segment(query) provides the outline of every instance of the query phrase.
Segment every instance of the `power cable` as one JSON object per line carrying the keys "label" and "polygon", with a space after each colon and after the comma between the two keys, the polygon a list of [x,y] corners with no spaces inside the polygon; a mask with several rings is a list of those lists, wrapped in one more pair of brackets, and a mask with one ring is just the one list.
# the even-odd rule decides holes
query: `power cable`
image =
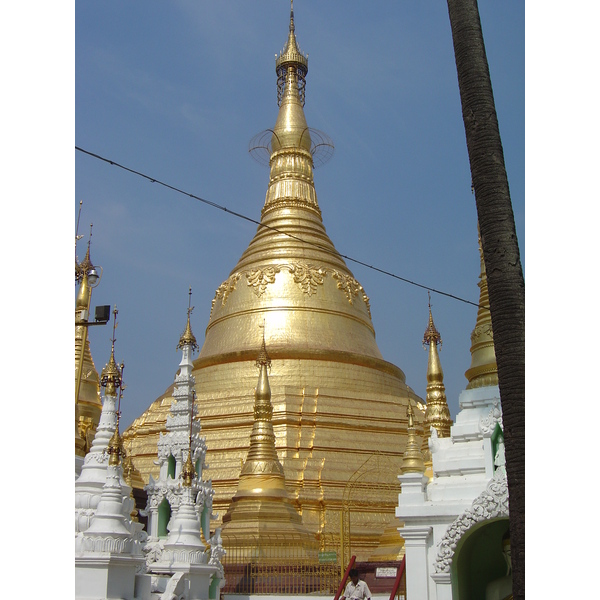
{"label": "power cable", "polygon": [[289,237],[302,243],[314,246],[325,252],[338,256],[346,260],[406,283],[455,300],[481,308],[490,309],[486,306],[481,306],[477,303],[471,301],[449,293],[421,284],[346,255],[339,253],[336,249],[335,253],[328,248],[324,247],[317,243],[305,240],[294,235],[264,224],[257,220],[200,197],[194,194],[181,189],[114,161],[79,147],[75,146],[76,150],[85,154],[114,166],[145,179],[152,183],[156,183],[171,190],[194,199],[207,205],[264,228]]}

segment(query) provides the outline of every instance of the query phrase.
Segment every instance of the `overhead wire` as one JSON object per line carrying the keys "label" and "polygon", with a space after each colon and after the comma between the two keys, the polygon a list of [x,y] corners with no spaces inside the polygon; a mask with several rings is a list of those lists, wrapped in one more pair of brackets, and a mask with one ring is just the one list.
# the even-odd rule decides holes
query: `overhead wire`
{"label": "overhead wire", "polygon": [[375,266],[336,251],[335,252],[315,242],[309,241],[287,232],[282,231],[241,213],[231,210],[226,207],[212,201],[203,198],[141,172],[82,148],[75,145],[77,151],[102,161],[164,187],[178,193],[186,196],[231,215],[293,239],[302,243],[316,247],[323,251],[340,257],[346,260],[413,286],[480,308],[489,309],[489,306],[482,306],[477,303],[447,292],[416,282]]}

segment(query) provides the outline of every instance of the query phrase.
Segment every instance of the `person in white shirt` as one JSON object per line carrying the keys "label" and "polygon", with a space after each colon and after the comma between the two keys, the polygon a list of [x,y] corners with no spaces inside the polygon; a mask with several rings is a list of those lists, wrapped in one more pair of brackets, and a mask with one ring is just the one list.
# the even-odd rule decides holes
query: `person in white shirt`
{"label": "person in white shirt", "polygon": [[366,583],[359,579],[358,569],[351,569],[349,573],[350,581],[346,586],[344,594],[340,600],[371,600],[371,593]]}

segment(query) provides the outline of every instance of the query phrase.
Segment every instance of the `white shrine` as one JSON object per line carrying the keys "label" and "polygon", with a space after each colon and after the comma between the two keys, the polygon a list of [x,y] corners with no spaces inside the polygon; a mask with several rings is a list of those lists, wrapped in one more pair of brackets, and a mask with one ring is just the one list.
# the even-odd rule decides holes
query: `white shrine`
{"label": "white shrine", "polygon": [[146,554],[148,571],[153,574],[152,583],[153,592],[164,593],[166,597],[185,595],[186,600],[217,599],[220,588],[225,584],[223,567],[220,560],[224,554],[219,530],[210,538],[210,525],[213,492],[211,482],[202,480],[206,451],[205,439],[200,436],[200,420],[193,417],[196,413],[192,353],[199,348],[190,326],[191,307],[189,307],[186,328],[179,341],[178,348],[182,350],[182,357],[176,377],[171,414],[167,417],[166,434],[161,433],[158,444],[159,480],[155,481],[151,476],[145,489],[147,493],[148,539],[144,549]]}
{"label": "white shrine", "polygon": [[206,444],[199,434],[201,427],[198,419],[194,420],[194,379],[192,375],[192,354],[197,345],[190,326],[190,312],[189,307],[187,325],[178,345],[183,355],[175,381],[174,400],[167,424],[167,433],[161,436],[158,446],[158,459],[161,467],[158,482],[151,478],[146,490],[148,494],[147,514],[149,535],[142,530],[144,526],[133,518],[135,508],[130,486],[124,481],[121,460],[124,454],[119,434],[116,389],[123,390],[122,377],[123,365],[119,368],[114,359],[114,333],[110,360],[102,373],[102,385],[105,389],[103,408],[96,436],[76,481],[75,529],[76,599],[170,600],[175,597],[182,600],[206,600],[218,598],[220,589],[224,584],[224,571],[220,560],[225,555],[219,530],[210,538],[209,526],[212,510],[212,484],[201,479],[205,463]]}
{"label": "white shrine", "polygon": [[132,519],[131,514],[135,507],[131,496],[131,487],[124,481],[121,460],[123,454],[118,425],[117,388],[122,395],[122,377],[123,365],[117,366],[114,357],[114,347],[117,309],[115,307],[111,356],[101,375],[101,385],[105,388],[104,401],[100,421],[90,452],[86,455],[80,474],[75,483],[76,496],[75,519],[75,583],[77,599],[121,598],[132,599],[150,597],[150,576],[145,574],[145,560],[142,550],[146,535],[141,524]]}
{"label": "white shrine", "polygon": [[[512,597],[510,570],[510,543],[508,531],[508,492],[505,467],[501,407],[489,309],[483,308],[489,305],[485,267],[481,259],[480,300],[476,326],[471,336],[471,366],[465,374],[470,383],[459,397],[460,410],[448,437],[443,437],[438,428],[432,426],[426,454],[430,459],[431,471],[426,471],[426,461],[417,441],[416,430],[409,405],[409,438],[400,477],[401,489],[396,516],[404,525],[398,530],[405,542],[407,597],[425,600],[458,600],[468,598],[499,600]],[[430,335],[428,382],[441,382],[443,378],[435,339]],[[440,339],[430,316],[430,326]]]}

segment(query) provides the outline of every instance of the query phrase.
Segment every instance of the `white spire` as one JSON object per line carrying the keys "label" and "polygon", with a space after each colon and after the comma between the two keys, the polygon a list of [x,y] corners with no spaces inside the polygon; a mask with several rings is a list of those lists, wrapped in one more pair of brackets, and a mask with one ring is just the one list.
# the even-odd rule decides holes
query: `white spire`
{"label": "white spire", "polygon": [[210,525],[213,492],[211,483],[202,481],[202,472],[205,467],[206,443],[200,435],[201,428],[195,405],[195,380],[192,374],[193,366],[192,355],[197,345],[190,326],[190,316],[192,308],[188,306],[188,317],[186,329],[180,339],[178,346],[182,351],[182,356],[176,376],[170,413],[167,417],[166,433],[159,436],[158,447],[159,478],[155,481],[152,477],[145,489],[148,495],[147,507],[149,536],[144,548],[148,570],[156,576],[165,577],[172,575],[169,583],[176,591],[182,584],[182,576],[194,586],[200,585],[200,579],[207,583],[212,576],[220,580],[223,576],[218,564],[208,563],[210,554],[206,541],[210,536]]}
{"label": "white spire", "polygon": [[117,419],[116,410],[116,396],[105,393],[99,424],[90,450],[85,457],[81,473],[75,483],[75,533],[87,530],[90,525],[91,521],[99,502],[106,479],[108,460],[107,448],[110,440],[115,432]]}

